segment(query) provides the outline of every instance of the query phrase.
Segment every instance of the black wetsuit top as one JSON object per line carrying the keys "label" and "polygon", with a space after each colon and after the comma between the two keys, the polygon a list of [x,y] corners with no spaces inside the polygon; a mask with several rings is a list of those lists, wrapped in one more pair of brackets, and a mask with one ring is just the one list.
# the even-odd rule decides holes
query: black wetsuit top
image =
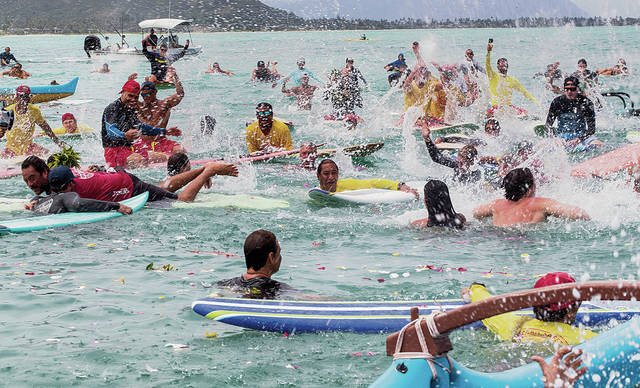
{"label": "black wetsuit top", "polygon": [[102,120],[102,144],[104,148],[115,147],[127,147],[133,144],[125,138],[125,133],[131,129],[138,129],[145,135],[153,136],[166,133],[166,129],[152,126],[141,122],[138,118],[136,110],[127,106],[118,99],[106,107],[103,113]]}
{"label": "black wetsuit top", "polygon": [[454,160],[443,155],[433,142],[429,140],[425,140],[426,145],[430,156],[433,161],[444,166],[452,168],[454,171],[454,180],[463,183],[471,183],[479,181],[482,177],[481,171],[477,170],[470,171],[464,172],[460,169],[458,163]]}
{"label": "black wetsuit top", "polygon": [[36,201],[33,208],[34,211],[41,214],[56,214],[68,212],[106,212],[119,209],[120,203],[81,198],[76,192],[66,192],[64,193],[54,193],[45,197],[41,196],[37,196],[32,199]]}
{"label": "black wetsuit top", "polygon": [[225,287],[238,292],[242,293],[244,297],[254,299],[274,299],[280,295],[284,291],[293,291],[295,289],[284,283],[265,277],[259,277],[246,280],[241,276],[216,282],[216,286],[221,288]]}
{"label": "black wetsuit top", "polygon": [[273,76],[269,70],[265,67],[266,68],[262,68],[256,69],[255,74],[256,79],[259,81],[267,82],[272,81],[273,77]]}
{"label": "black wetsuit top", "polygon": [[596,133],[595,111],[593,102],[583,95],[578,95],[576,99],[570,100],[566,95],[562,95],[555,98],[551,103],[545,125],[549,133],[554,122],[558,118],[558,126],[553,135],[564,137],[568,139],[577,138],[584,140]]}
{"label": "black wetsuit top", "polygon": [[149,42],[143,41],[143,53],[149,61],[151,65],[151,74],[156,76],[157,81],[164,81],[165,79],[168,66],[175,62],[184,56],[188,48],[187,44],[182,51],[175,55],[165,56],[155,52],[148,51],[147,46]]}

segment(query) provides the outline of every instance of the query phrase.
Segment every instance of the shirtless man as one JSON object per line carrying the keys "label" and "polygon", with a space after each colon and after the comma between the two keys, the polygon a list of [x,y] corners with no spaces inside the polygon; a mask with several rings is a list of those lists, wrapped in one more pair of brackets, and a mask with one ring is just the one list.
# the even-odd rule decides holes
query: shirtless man
{"label": "shirtless man", "polygon": [[[139,120],[146,124],[161,128],[166,128],[171,114],[171,109],[179,104],[184,96],[184,89],[174,69],[170,66],[167,73],[173,73],[173,77],[176,87],[176,93],[160,101],[157,97],[157,90],[154,83],[148,81],[143,83],[141,87],[142,104],[139,104],[138,115]],[[167,160],[168,156],[176,152],[185,152],[183,147],[178,143],[169,139],[164,135],[153,136],[141,135],[139,140],[134,143],[134,151],[152,162],[163,162]]]}
{"label": "shirtless man", "polygon": [[12,69],[3,72],[0,74],[4,77],[5,75],[21,79],[25,79],[31,76],[31,74],[23,70],[22,69],[22,65],[19,63],[17,63],[10,68]]}
{"label": "shirtless man", "polygon": [[99,69],[91,71],[93,73],[109,73],[110,71],[110,70],[107,63],[104,63],[102,67]]}
{"label": "shirtless man", "polygon": [[630,71],[627,66],[625,59],[620,58],[617,64],[611,67],[602,69],[597,68],[596,71],[597,74],[606,76],[627,75],[632,75]]}
{"label": "shirtless man", "polygon": [[220,73],[230,76],[234,74],[233,72],[221,69],[218,62],[214,62],[213,64],[209,66],[205,73]]}
{"label": "shirtless man", "polygon": [[590,220],[589,215],[581,208],[559,202],[549,198],[535,197],[536,186],[532,172],[527,168],[515,168],[504,177],[505,199],[498,199],[490,203],[476,207],[473,211],[474,218],[480,218],[492,216],[494,226],[508,227],[526,224],[543,222],[550,215],[572,219]]}
{"label": "shirtless man", "polygon": [[290,88],[286,88],[286,84],[287,80],[285,79],[282,84],[282,91],[287,97],[291,96],[295,96],[298,107],[301,110],[311,110],[311,102],[314,93],[318,87],[316,86],[309,85],[309,76],[307,73],[303,73],[301,80],[301,85]]}

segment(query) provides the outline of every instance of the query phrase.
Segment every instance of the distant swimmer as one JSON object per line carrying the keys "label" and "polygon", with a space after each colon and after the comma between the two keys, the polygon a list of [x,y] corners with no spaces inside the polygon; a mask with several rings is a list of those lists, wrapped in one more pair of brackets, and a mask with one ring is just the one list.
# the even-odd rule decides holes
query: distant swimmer
{"label": "distant swimmer", "polygon": [[295,96],[297,105],[300,110],[311,110],[311,101],[313,97],[314,93],[319,87],[310,85],[309,84],[309,75],[303,72],[300,85],[289,88],[286,87],[286,78],[282,85],[282,92],[287,96]]}
{"label": "distant swimmer", "polygon": [[158,38],[153,28],[151,28],[149,33],[143,40],[143,47],[145,43],[153,49],[151,50],[156,50],[158,43]]}
{"label": "distant swimmer", "polygon": [[493,225],[497,226],[506,227],[543,222],[550,216],[555,216],[564,218],[590,220],[589,216],[582,208],[562,203],[550,198],[536,197],[536,186],[532,172],[529,168],[517,168],[510,171],[504,178],[503,183],[505,190],[505,199],[498,199],[490,203],[476,207],[473,211],[474,218],[493,217]]}
{"label": "distant swimmer", "polygon": [[598,82],[598,73],[588,69],[588,65],[586,59],[582,58],[577,62],[577,70],[571,75],[580,79],[581,89],[585,91],[599,83]]}
{"label": "distant swimmer", "polygon": [[540,103],[526,90],[516,78],[507,75],[508,69],[508,62],[506,58],[500,58],[497,62],[497,68],[498,72],[496,73],[491,66],[491,60],[490,56],[493,47],[493,43],[488,43],[486,61],[485,65],[489,82],[489,86],[491,97],[491,107],[487,111],[487,116],[493,116],[496,110],[503,108],[507,108],[519,115],[527,113],[526,110],[513,106],[511,98],[514,89],[521,92],[525,97],[537,105]]}
{"label": "distant swimmer", "polygon": [[557,94],[562,94],[562,89],[559,85],[554,85],[554,82],[563,79],[563,72],[559,68],[560,62],[556,62],[546,65],[546,72],[539,72],[534,74],[533,78],[544,77],[545,81],[545,87],[550,90]]}
{"label": "distant swimmer", "polygon": [[13,59],[14,63],[18,63],[17,59],[15,57],[10,51],[10,47],[5,47],[4,52],[0,54],[0,67],[9,66],[11,61],[12,61]]}
{"label": "distant swimmer", "polygon": [[[276,68],[277,62],[269,62],[265,65],[264,61],[261,60],[257,62],[257,67],[252,71],[251,81],[256,82],[274,82],[278,80],[282,77],[278,72]],[[271,70],[268,68],[270,63],[272,67]]]}
{"label": "distant swimmer", "polygon": [[613,76],[620,75],[627,76],[632,74],[627,66],[626,59],[620,58],[617,64],[611,67],[602,69],[596,69],[596,73],[600,75],[607,76]]}
{"label": "distant swimmer", "polygon": [[47,149],[33,142],[33,135],[37,124],[44,132],[48,136],[60,147],[66,147],[66,144],[55,135],[38,107],[30,103],[31,97],[31,89],[27,86],[23,85],[17,87],[15,91],[16,103],[5,108],[10,114],[13,114],[13,124],[10,130],[6,130],[6,142],[5,147],[0,153],[0,158],[9,158],[26,155],[37,155],[43,157],[49,152]]}
{"label": "distant swimmer", "polygon": [[150,136],[165,135],[181,136],[181,131],[175,127],[165,128],[145,124],[138,117],[137,110],[139,106],[140,84],[131,78],[123,86],[118,99],[106,107],[102,116],[102,142],[105,160],[110,167],[120,167],[127,168],[145,166],[147,162],[144,157],[133,150],[133,143],[141,134]]}
{"label": "distant swimmer", "polygon": [[396,61],[394,61],[384,66],[385,71],[392,72],[387,77],[389,85],[390,86],[398,83],[403,74],[407,71],[408,67],[406,63],[405,58],[403,53],[399,53]]}
{"label": "distant swimmer", "polygon": [[22,65],[20,63],[16,63],[8,70],[1,73],[0,74],[2,77],[7,76],[21,79],[25,79],[31,76],[31,74],[27,72],[22,69]]}
{"label": "distant swimmer", "polygon": [[[31,156],[24,160],[21,166],[23,179],[29,188],[37,195],[53,193],[60,188],[66,189],[67,184],[71,185],[70,191],[75,192],[82,198],[86,198],[104,201],[118,202],[136,196],[145,192],[149,193],[148,201],[175,200],[186,202],[194,201],[201,188],[215,175],[239,176],[236,165],[224,163],[210,163],[197,169],[178,174],[165,181],[162,187],[157,186],[143,181],[136,176],[121,169],[110,169],[106,171],[90,171],[72,170],[65,166],[59,166],[51,170],[45,161],[35,156]],[[56,172],[59,186],[53,188],[49,182],[49,176],[54,169],[59,172]],[[184,188],[179,194],[175,192]]]}
{"label": "distant swimmer", "polygon": [[318,155],[317,152],[317,147],[314,143],[310,142],[304,142],[300,147],[299,155],[300,163],[299,167],[310,170],[315,170],[316,168],[315,163]]}
{"label": "distant swimmer", "polygon": [[278,83],[292,81],[291,85],[295,87],[300,86],[302,82],[302,78],[306,75],[309,79],[313,79],[318,82],[322,84],[323,82],[314,75],[314,73],[305,67],[306,61],[304,57],[300,57],[296,63],[298,68],[292,72],[284,78],[272,84],[272,87],[275,87]]}
{"label": "distant swimmer", "polygon": [[53,129],[53,133],[57,135],[70,134],[77,134],[90,133],[94,131],[85,124],[78,125],[77,119],[75,117],[72,113],[64,113],[61,118],[62,126],[57,128]]}
{"label": "distant swimmer", "polygon": [[275,280],[270,277],[279,271],[282,260],[280,245],[276,237],[272,232],[260,229],[253,232],[245,239],[244,246],[244,252],[246,267],[246,272],[237,277],[216,282],[216,287],[229,289],[233,292],[241,293],[245,298],[260,299],[274,299],[284,294],[297,291],[296,289],[284,283]]}
{"label": "distant swimmer", "polygon": [[[584,150],[599,146],[604,143],[592,136],[596,133],[596,124],[594,104],[591,100],[580,93],[579,84],[579,80],[575,77],[571,76],[564,79],[564,94],[555,98],[552,102],[549,109],[545,125],[546,133],[561,138],[566,147]],[[557,130],[552,127],[557,118],[558,123]]]}
{"label": "distant swimmer", "polygon": [[[521,315],[511,312],[493,316],[482,320],[483,324],[503,341],[532,342],[550,342],[562,345],[576,345],[597,336],[596,332],[574,326],[575,319],[581,303],[582,302],[563,302],[533,307],[534,318]],[[565,272],[552,272],[547,274],[536,281],[533,289],[575,282],[574,278]],[[468,302],[478,302],[491,297],[484,284],[474,283],[469,288],[462,288],[463,299]],[[557,387],[554,384],[544,386]]]}
{"label": "distant swimmer", "polygon": [[317,176],[321,189],[330,192],[340,192],[348,190],[371,189],[373,188],[407,192],[413,194],[418,199],[419,195],[416,190],[401,182],[385,179],[367,179],[363,180],[351,179],[339,179],[339,172],[337,164],[332,159],[325,159],[317,166]]}
{"label": "distant swimmer", "polygon": [[363,33],[362,35],[361,33],[360,40],[368,40],[367,36],[365,36],[367,35]]}
{"label": "distant swimmer", "polygon": [[221,69],[218,62],[214,62],[211,66],[210,64],[208,68],[205,72],[206,73],[220,73],[225,75],[230,76],[234,74],[233,72]]}
{"label": "distant swimmer", "polygon": [[97,70],[93,70],[92,73],[110,73],[110,71],[109,67],[107,63],[104,63],[102,67],[101,68]]}
{"label": "distant swimmer", "polygon": [[459,229],[463,228],[466,222],[465,216],[461,213],[456,213],[453,207],[447,186],[444,182],[437,180],[429,180],[424,187],[424,201],[428,214],[428,218],[417,220],[411,223],[412,226],[427,228],[439,226]]}
{"label": "distant swimmer", "polygon": [[189,46],[190,42],[187,38],[184,48],[179,53],[167,56],[167,52],[168,48],[166,44],[161,44],[158,52],[150,51],[148,49],[149,43],[147,39],[142,41],[143,47],[143,53],[150,63],[151,67],[151,75],[156,79],[152,79],[153,82],[173,82],[171,78],[167,76],[167,68],[185,55]]}
{"label": "distant swimmer", "polygon": [[432,160],[437,163],[453,169],[454,174],[453,179],[462,183],[473,183],[479,181],[482,177],[482,172],[476,167],[476,160],[478,156],[477,149],[472,145],[466,145],[458,151],[457,160],[443,155],[442,151],[438,149],[430,137],[430,130],[425,125],[422,129],[422,133],[427,149]]}
{"label": "distant swimmer", "polygon": [[288,126],[284,123],[273,118],[273,109],[270,103],[262,102],[256,106],[256,116],[257,120],[251,124],[246,128],[246,141],[249,153],[253,154],[258,152],[263,153],[268,153],[280,150],[289,150],[293,149],[292,140]]}

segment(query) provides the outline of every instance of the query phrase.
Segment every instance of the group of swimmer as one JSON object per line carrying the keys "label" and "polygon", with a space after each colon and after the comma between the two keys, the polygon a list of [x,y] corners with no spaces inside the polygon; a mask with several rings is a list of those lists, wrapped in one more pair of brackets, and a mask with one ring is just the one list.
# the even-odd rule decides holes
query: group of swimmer
{"label": "group of swimmer", "polygon": [[[105,165],[83,168],[79,165],[50,167],[45,158],[50,152],[32,141],[36,124],[61,148],[67,145],[56,135],[80,131],[77,121],[70,112],[62,116],[64,132],[53,131],[37,107],[30,103],[31,93],[27,86],[19,86],[15,92],[16,103],[6,107],[0,120],[0,138],[6,135],[7,143],[0,156],[6,158],[29,155],[21,165],[23,179],[36,196],[27,204],[28,208],[42,214],[69,212],[116,211],[129,215],[132,209],[118,202],[145,192],[149,192],[149,201],[193,201],[201,189],[210,186],[214,175],[239,176],[235,164],[214,162],[192,169],[184,147],[166,136],[181,136],[182,131],[169,123],[172,108],[180,104],[186,92],[171,63],[182,57],[189,46],[189,40],[178,54],[168,58],[166,45],[158,46],[153,32],[143,39],[143,51],[151,65],[151,73],[142,84],[136,82],[137,74],[130,75],[122,87],[118,98],[103,110],[101,134]],[[488,138],[500,136],[500,124],[497,118],[507,114],[524,115],[527,111],[512,104],[512,92],[518,91],[535,104],[540,104],[514,77],[508,75],[507,58],[498,59],[495,71],[490,60],[494,44],[489,41],[484,68],[475,61],[473,50],[467,49],[462,64],[432,64],[439,74],[439,79],[430,71],[421,55],[418,42],[411,44],[418,63],[409,71],[403,54],[383,68],[392,73],[388,79],[390,86],[397,84],[404,90],[405,119],[412,118],[409,126],[420,128],[430,159],[453,170],[453,180],[461,184],[474,184],[485,175],[475,167],[479,163],[496,165],[495,186],[504,189],[504,197],[476,207],[472,216],[479,219],[491,217],[495,226],[505,227],[542,222],[549,216],[589,220],[589,215],[583,209],[551,199],[536,196],[537,183],[547,179],[534,155],[534,146],[526,141],[520,143],[516,152],[498,156],[478,156],[479,142],[473,139],[458,151],[456,160],[444,155],[438,146],[443,139],[431,139],[432,130],[456,119],[458,108],[470,106],[484,94],[492,102],[486,112],[485,133]],[[585,90],[585,84],[596,78],[586,68],[586,60],[581,70],[564,78],[562,92],[550,105],[545,125],[546,132],[567,147],[593,147],[603,144],[595,138],[595,109]],[[537,307],[536,318],[519,325],[512,324],[515,317],[506,315],[487,319],[485,325],[504,339],[551,340],[572,346],[596,334],[571,327],[579,303]],[[219,286],[272,298],[291,287],[270,278],[278,271],[282,259],[279,244],[273,233],[260,229],[248,236],[244,246],[247,272],[240,277],[219,282]],[[407,192],[419,198],[418,191],[402,182],[386,179],[340,179],[338,163],[326,158],[316,165],[318,152],[316,144],[305,142],[298,149],[302,168],[316,171],[319,187],[329,193],[372,188]],[[344,120],[352,130],[361,119],[355,112],[363,103],[360,84],[369,85],[349,56],[342,70],[333,70],[324,89],[324,97],[332,105],[332,114],[325,119]],[[275,118],[273,106],[266,101],[256,105],[256,120],[246,127],[245,138],[249,155],[295,150],[288,124]],[[294,97],[300,110],[309,110],[314,93],[321,87],[308,84],[312,80],[325,84],[306,67],[306,59],[297,59],[297,69],[284,78],[276,69],[277,62],[259,61],[251,76],[252,80],[279,86],[285,95]],[[463,229],[468,218],[454,210],[447,185],[441,180],[429,179],[421,190],[428,217],[412,222],[413,227]],[[145,166],[153,163],[167,163],[169,177],[156,185],[141,180],[125,170]],[[551,273],[539,280],[534,287],[573,282],[572,277],[564,273]],[[489,296],[483,285],[475,284],[462,292],[474,302]],[[172,83],[176,92],[164,99],[157,98],[158,83]],[[552,83],[558,72],[558,64],[553,64],[544,75]],[[579,356],[566,356],[565,350],[555,362],[575,363]],[[599,70],[600,75],[622,74],[624,67]],[[207,71],[233,75],[215,62]],[[215,119],[203,120],[202,128],[215,126]],[[0,55],[0,61],[6,66],[11,58]],[[483,90],[483,78],[486,74],[487,87]]]}

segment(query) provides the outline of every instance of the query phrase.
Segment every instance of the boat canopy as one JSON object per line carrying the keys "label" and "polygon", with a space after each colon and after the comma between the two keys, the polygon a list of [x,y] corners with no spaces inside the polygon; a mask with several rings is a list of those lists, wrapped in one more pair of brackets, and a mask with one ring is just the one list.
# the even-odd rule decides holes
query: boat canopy
{"label": "boat canopy", "polygon": [[193,19],[185,20],[179,19],[164,18],[160,19],[154,19],[146,20],[142,21],[138,24],[140,28],[144,29],[153,28],[168,29],[170,30],[182,25],[190,25],[193,21]]}

